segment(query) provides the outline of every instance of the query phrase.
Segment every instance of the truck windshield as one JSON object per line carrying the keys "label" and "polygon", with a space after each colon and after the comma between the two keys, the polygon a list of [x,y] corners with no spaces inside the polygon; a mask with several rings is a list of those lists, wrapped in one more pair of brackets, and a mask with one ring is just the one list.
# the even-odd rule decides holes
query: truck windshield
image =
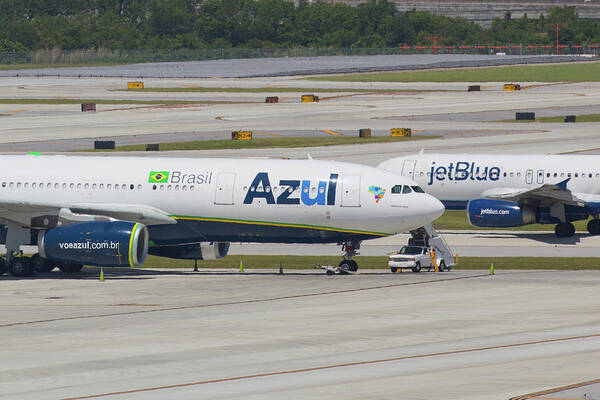
{"label": "truck windshield", "polygon": [[406,246],[402,247],[399,253],[400,254],[404,254],[413,255],[422,254],[422,249],[421,247],[413,246]]}

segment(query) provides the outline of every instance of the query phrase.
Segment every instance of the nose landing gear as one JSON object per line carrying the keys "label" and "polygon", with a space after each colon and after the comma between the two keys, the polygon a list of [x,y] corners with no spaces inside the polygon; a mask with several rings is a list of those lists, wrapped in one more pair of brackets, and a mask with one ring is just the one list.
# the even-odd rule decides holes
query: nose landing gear
{"label": "nose landing gear", "polygon": [[338,265],[340,273],[344,273],[355,272],[358,270],[358,265],[352,258],[360,253],[356,250],[360,249],[360,241],[350,241],[348,242],[343,242],[341,243],[344,254],[344,258]]}

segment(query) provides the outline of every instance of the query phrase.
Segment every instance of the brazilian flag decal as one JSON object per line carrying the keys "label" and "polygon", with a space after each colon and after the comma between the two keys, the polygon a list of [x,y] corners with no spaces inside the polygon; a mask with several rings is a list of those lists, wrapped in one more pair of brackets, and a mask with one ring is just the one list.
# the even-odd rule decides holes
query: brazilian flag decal
{"label": "brazilian flag decal", "polygon": [[151,183],[168,183],[169,173],[168,171],[150,171],[148,182]]}

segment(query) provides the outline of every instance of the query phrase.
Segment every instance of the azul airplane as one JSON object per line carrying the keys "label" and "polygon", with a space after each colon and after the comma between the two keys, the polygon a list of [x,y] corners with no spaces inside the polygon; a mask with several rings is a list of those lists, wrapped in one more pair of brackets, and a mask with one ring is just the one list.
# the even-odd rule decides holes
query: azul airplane
{"label": "azul airplane", "polygon": [[595,235],[600,234],[600,170],[598,166],[599,156],[585,155],[541,155],[425,154],[421,154],[396,158],[380,163],[379,168],[397,173],[415,180],[429,193],[441,200],[448,209],[466,209],[469,221],[473,226],[492,227],[512,227],[535,223],[556,224],[555,232],[558,237],[570,237],[576,231],[571,221],[593,218],[587,224],[588,233]]}
{"label": "azul airplane", "polygon": [[[148,254],[179,259],[211,259],[225,257],[230,242],[313,243],[338,243],[343,245],[345,256],[339,267],[348,270],[357,270],[357,264],[352,258],[361,241],[415,229],[431,222],[443,213],[444,207],[437,199],[425,193],[414,181],[389,172],[370,167],[330,161],[267,159],[222,159],[45,156],[0,156],[3,175],[0,179],[0,221],[5,227],[6,259],[0,258],[0,271],[23,277],[38,271],[50,271],[56,267],[65,272],[80,271],[83,264],[107,266],[133,266],[142,264]],[[39,253],[29,258],[19,253],[20,245],[37,244]]]}

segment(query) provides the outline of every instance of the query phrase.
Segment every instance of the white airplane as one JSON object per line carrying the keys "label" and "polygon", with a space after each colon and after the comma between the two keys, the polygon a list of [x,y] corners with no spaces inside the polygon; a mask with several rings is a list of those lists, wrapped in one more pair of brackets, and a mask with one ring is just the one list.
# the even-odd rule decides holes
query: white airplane
{"label": "white airplane", "polygon": [[587,224],[588,233],[595,235],[600,234],[600,157],[591,155],[539,155],[525,154],[519,155],[477,154],[421,154],[396,158],[382,162],[378,167],[413,179],[423,187],[427,193],[432,194],[443,202],[447,209],[466,209],[469,221],[473,226],[490,227],[512,227],[535,223],[556,224],[555,232],[558,237],[570,237],[576,231],[571,221],[593,218]]}
{"label": "white airplane", "polygon": [[[218,159],[82,156],[49,156],[21,155],[0,157],[0,168],[4,171],[0,180],[0,221],[5,227],[6,259],[0,259],[1,273],[8,271],[13,275],[24,276],[58,267],[65,272],[80,271],[83,264],[106,266],[133,266],[143,264],[147,254],[180,259],[212,259],[224,257],[228,253],[229,242],[309,243],[342,243],[345,256],[339,267],[351,271],[358,269],[353,257],[362,240],[386,236],[418,228],[433,221],[443,213],[444,207],[437,199],[423,192],[414,181],[376,168],[330,161],[269,159]],[[30,258],[22,256],[20,245],[37,244],[39,253]]]}

